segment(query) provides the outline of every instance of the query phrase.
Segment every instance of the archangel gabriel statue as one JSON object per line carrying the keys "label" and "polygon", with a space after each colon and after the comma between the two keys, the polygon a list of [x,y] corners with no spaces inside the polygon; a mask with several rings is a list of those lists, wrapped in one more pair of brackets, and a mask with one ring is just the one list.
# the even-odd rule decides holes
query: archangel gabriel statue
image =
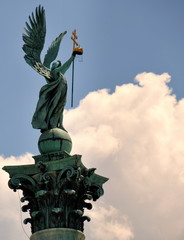
{"label": "archangel gabriel statue", "polygon": [[52,43],[47,52],[42,64],[40,56],[44,44],[46,29],[45,13],[43,7],[39,6],[36,10],[29,18],[29,25],[26,21],[26,34],[23,35],[24,44],[23,49],[25,53],[25,59],[28,64],[40,74],[45,77],[47,84],[41,88],[38,103],[32,121],[33,128],[40,129],[41,133],[38,142],[38,147],[41,154],[32,157],[36,163],[16,166],[5,166],[3,169],[9,174],[10,178],[8,185],[13,191],[22,190],[22,196],[20,200],[25,203],[21,208],[23,212],[28,212],[30,216],[24,220],[25,224],[30,223],[32,233],[30,240],[43,240],[58,239],[85,240],[84,229],[84,221],[90,221],[89,217],[85,215],[85,209],[92,210],[92,204],[88,201],[92,200],[95,201],[103,195],[103,184],[109,179],[95,173],[96,168],[86,168],[82,162],[80,154],[70,155],[72,147],[72,141],[67,131],[63,127],[63,110],[66,102],[67,82],[64,75],[67,70],[74,61],[75,55],[84,53],[82,48],[78,47],[76,32],[75,30],[72,32],[73,48],[72,56],[62,65],[60,61],[52,62],[56,59],[61,41],[66,32],[61,33]]}
{"label": "archangel gabriel statue", "polygon": [[79,47],[74,47],[79,44],[76,41],[77,37],[76,35],[76,31],[74,30],[72,39],[74,44],[72,56],[62,65],[60,61],[53,62],[56,58],[58,54],[60,44],[63,37],[66,33],[66,31],[61,33],[52,43],[48,50],[42,64],[40,55],[44,46],[46,31],[46,26],[45,11],[43,7],[39,6],[31,16],[29,16],[29,23],[26,22],[25,34],[23,34],[23,40],[25,44],[23,45],[23,49],[25,53],[25,59],[28,64],[35,70],[40,74],[45,77],[47,84],[42,87],[40,91],[39,98],[35,112],[32,119],[32,124],[33,128],[40,129],[42,133],[47,130],[55,128],[59,128],[65,130],[63,126],[63,112],[66,101],[67,87],[67,83],[66,79],[64,75],[74,60],[76,54],[82,55],[83,49]]}

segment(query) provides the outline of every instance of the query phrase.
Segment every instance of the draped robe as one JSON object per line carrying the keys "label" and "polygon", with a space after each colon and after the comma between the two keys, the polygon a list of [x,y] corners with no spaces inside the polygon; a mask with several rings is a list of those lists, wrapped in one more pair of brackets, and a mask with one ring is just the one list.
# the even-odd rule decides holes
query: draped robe
{"label": "draped robe", "polygon": [[63,126],[63,112],[66,101],[67,91],[67,81],[64,75],[65,72],[67,71],[71,64],[74,59],[74,58],[73,54],[67,62],[66,62],[61,66],[54,69],[51,69],[51,74],[52,78],[47,80],[48,83],[41,88],[38,101],[35,112],[32,119],[32,124],[33,128],[40,129],[43,131],[57,127],[62,129],[66,131]]}

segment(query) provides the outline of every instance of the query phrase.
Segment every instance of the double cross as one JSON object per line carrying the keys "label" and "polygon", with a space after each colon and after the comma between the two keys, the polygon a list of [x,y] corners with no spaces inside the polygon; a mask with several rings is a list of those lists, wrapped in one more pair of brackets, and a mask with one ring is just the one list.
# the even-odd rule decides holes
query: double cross
{"label": "double cross", "polygon": [[73,41],[73,49],[75,48],[75,44],[77,47],[79,45],[77,41],[75,40],[79,38],[78,37],[76,34],[76,29],[74,29],[74,31],[72,33],[73,37],[72,35],[71,38]]}

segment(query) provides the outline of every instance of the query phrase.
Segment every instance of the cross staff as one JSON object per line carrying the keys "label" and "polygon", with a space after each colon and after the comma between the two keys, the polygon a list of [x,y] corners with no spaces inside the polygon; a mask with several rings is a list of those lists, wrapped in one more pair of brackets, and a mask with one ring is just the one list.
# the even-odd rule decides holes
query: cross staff
{"label": "cross staff", "polygon": [[[75,47],[80,45],[78,43],[76,40],[78,39],[78,36],[76,34],[76,29],[74,29],[74,32],[73,30],[71,38],[73,41],[73,52],[74,50],[76,54],[81,55],[83,54],[83,49],[79,47]],[[72,88],[71,92],[72,90],[71,97],[71,107],[73,107],[73,100],[74,84],[74,61],[73,59],[72,68]]]}
{"label": "cross staff", "polygon": [[73,51],[75,47],[76,44],[78,46],[79,45],[77,41],[76,43],[76,39],[78,39],[78,36],[76,34],[76,29],[74,29],[74,31],[72,33],[73,37],[72,35],[71,38],[73,41]]}
{"label": "cross staff", "polygon": [[[72,82],[71,97],[71,107],[73,107],[73,98],[74,84],[74,61],[73,59],[72,68]],[[72,33],[73,37],[72,35],[71,38],[73,41],[73,52],[75,48],[75,44],[76,45],[78,46],[78,42],[76,42],[77,37],[78,38],[76,34],[76,29],[74,29],[74,31]]]}

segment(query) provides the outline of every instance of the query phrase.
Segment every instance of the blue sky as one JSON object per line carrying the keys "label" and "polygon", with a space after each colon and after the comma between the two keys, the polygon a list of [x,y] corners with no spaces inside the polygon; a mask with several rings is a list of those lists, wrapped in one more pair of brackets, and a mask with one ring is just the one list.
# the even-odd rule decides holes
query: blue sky
{"label": "blue sky", "polygon": [[[65,1],[56,0],[50,1],[22,1],[24,0],[14,1],[6,0],[1,3],[0,14],[1,44],[1,53],[0,57],[1,69],[0,107],[1,111],[1,135],[0,140],[1,144],[0,153],[6,156],[13,155],[19,155],[24,152],[29,152],[38,153],[36,142],[39,134],[37,130],[33,130],[30,123],[36,104],[40,87],[45,83],[43,78],[36,73],[24,62],[22,49],[23,42],[21,37],[29,14],[40,4],[44,6],[46,11],[47,27],[47,33],[45,47],[43,51],[43,56],[51,42],[60,32],[67,30],[68,32],[62,42],[58,58],[63,62],[70,56],[72,43],[70,39],[71,31],[76,27],[79,38],[79,42],[84,49],[83,63],[75,61],[75,80],[74,107],[78,106],[80,100],[84,98],[89,92],[104,88],[108,88],[113,93],[115,86],[133,82],[136,74],[143,72],[153,72],[157,74],[168,72],[172,77],[171,86],[178,99],[183,98],[183,69],[184,49],[183,45],[184,41],[184,30],[183,26],[184,18],[184,2],[181,0],[156,0],[152,1],[144,0],[135,1],[135,0],[86,1],[82,0],[74,1],[69,0]],[[68,97],[68,102],[65,108],[70,108],[70,96],[71,70],[66,74],[69,86]]]}

